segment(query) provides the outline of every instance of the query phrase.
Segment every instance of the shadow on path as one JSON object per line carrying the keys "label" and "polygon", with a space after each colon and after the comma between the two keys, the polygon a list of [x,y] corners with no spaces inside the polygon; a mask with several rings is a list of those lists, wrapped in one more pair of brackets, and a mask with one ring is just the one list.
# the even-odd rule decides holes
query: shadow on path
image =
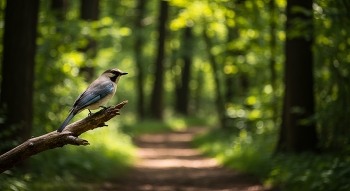
{"label": "shadow on path", "polygon": [[98,190],[103,191],[192,191],[264,191],[263,187],[254,177],[233,171],[220,166],[215,159],[206,158],[197,150],[191,147],[190,143],[195,134],[202,132],[204,128],[191,128],[182,132],[172,132],[157,134],[147,134],[140,137],[135,140],[135,144],[139,147],[137,153],[139,160],[133,170],[127,175],[118,179],[104,183]]}

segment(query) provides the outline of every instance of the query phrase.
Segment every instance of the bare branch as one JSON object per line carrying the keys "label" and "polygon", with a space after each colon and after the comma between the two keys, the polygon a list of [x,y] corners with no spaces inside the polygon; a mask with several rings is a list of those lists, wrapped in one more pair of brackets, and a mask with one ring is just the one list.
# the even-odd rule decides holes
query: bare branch
{"label": "bare branch", "polygon": [[123,101],[117,105],[111,106],[81,120],[75,122],[69,125],[60,133],[56,131],[51,132],[41,136],[32,138],[26,141],[20,145],[9,151],[0,156],[0,173],[4,172],[20,162],[34,155],[49,149],[53,149],[58,147],[62,147],[69,144],[74,145],[89,145],[89,141],[78,138],[78,136],[87,131],[92,130],[99,127],[108,126],[104,123],[117,115],[120,115],[120,109],[124,107],[129,101]]}

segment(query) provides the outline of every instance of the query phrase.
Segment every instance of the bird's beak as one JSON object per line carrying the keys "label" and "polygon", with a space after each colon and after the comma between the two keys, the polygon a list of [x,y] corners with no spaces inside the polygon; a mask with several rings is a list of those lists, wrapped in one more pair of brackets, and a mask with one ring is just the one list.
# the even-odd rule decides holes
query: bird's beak
{"label": "bird's beak", "polygon": [[129,73],[126,72],[122,72],[121,75],[125,75]]}

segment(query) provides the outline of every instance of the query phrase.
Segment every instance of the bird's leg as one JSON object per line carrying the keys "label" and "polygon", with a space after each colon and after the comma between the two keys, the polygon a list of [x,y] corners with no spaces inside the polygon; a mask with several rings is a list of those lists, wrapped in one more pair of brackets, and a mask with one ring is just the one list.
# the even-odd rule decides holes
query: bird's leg
{"label": "bird's leg", "polygon": [[91,116],[92,114],[93,113],[89,110],[91,109],[88,109],[89,113],[88,116]]}
{"label": "bird's leg", "polygon": [[108,107],[102,106],[98,106],[104,110],[108,109],[110,106]]}

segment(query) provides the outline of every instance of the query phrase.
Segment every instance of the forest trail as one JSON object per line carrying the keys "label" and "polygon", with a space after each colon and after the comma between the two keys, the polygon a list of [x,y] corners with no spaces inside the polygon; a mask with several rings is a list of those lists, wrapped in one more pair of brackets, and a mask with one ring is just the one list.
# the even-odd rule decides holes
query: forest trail
{"label": "forest trail", "polygon": [[187,130],[179,132],[171,132],[156,134],[146,134],[136,139],[135,143],[138,147],[137,155],[139,159],[135,167],[126,176],[106,182],[97,189],[100,191],[265,191],[263,187],[254,177],[230,170],[219,165],[215,159],[206,158],[197,150],[191,147],[191,141],[195,134],[202,132],[204,128],[191,128]]}

